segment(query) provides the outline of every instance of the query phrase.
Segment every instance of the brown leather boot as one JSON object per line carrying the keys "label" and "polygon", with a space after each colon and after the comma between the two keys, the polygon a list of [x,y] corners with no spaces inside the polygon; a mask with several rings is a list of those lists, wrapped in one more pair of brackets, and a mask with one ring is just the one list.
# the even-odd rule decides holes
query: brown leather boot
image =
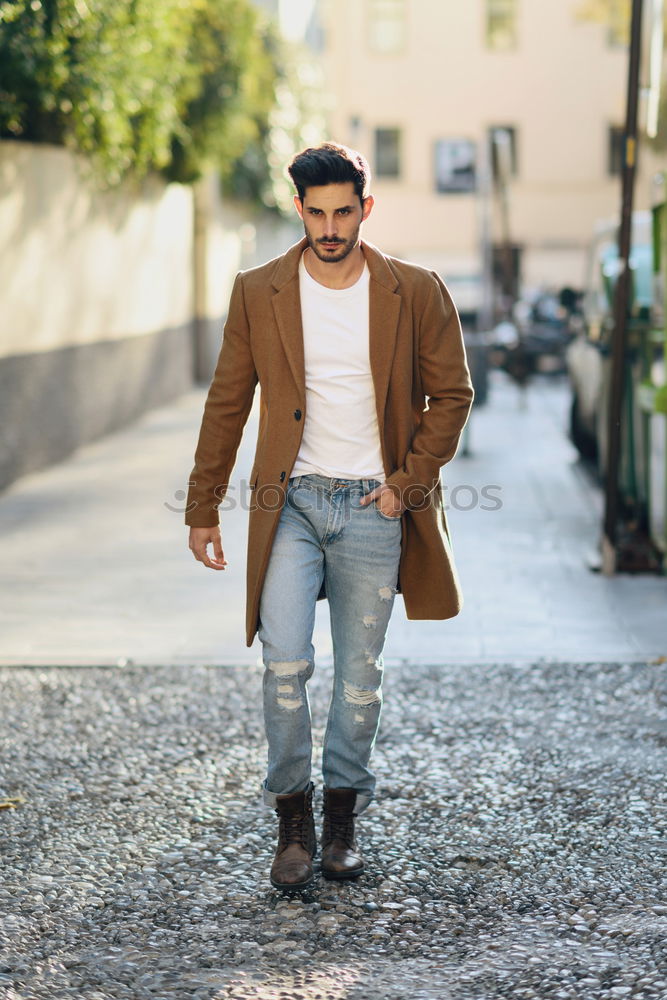
{"label": "brown leather boot", "polygon": [[322,852],[321,871],[326,879],[344,879],[356,877],[362,873],[365,866],[363,858],[356,844],[354,826],[355,815],[353,811],[357,794],[356,789],[344,788],[324,789]]}
{"label": "brown leather boot", "polygon": [[313,880],[313,857],[316,852],[316,841],[312,805],[313,783],[305,791],[277,796],[276,811],[279,818],[278,844],[270,875],[270,879],[273,886],[280,889],[297,890],[307,887]]}

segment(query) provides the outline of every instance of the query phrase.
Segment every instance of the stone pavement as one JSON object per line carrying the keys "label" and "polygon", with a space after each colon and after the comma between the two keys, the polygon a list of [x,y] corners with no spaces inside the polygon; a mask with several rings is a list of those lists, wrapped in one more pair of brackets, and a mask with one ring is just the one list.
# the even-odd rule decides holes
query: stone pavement
{"label": "stone pavement", "polygon": [[[22,479],[0,497],[0,664],[238,664],[259,662],[259,643],[248,649],[243,637],[246,518],[243,483],[252,461],[257,416],[251,418],[238,458],[233,496],[238,505],[223,516],[223,540],[229,565],[224,574],[206,570],[190,557],[181,511],[205,394],[198,389],[169,406],[149,413],[135,425],[83,449],[63,464]],[[621,575],[610,580],[590,571],[586,562],[597,546],[602,507],[599,490],[589,481],[565,435],[569,390],[562,380],[537,379],[527,392],[525,408],[520,408],[516,388],[500,373],[494,373],[488,406],[472,412],[469,457],[459,454],[444,473],[454,548],[466,602],[462,615],[448,622],[407,622],[399,599],[386,646],[386,662],[438,663],[639,660],[667,654],[667,577]],[[318,608],[315,643],[320,663],[331,659],[325,603]]]}
{"label": "stone pavement", "polygon": [[[358,823],[368,870],[351,884],[316,881],[310,891],[286,897],[267,881],[277,822],[258,795],[265,757],[260,702],[262,672],[259,667],[0,668],[4,721],[0,736],[0,796],[17,799],[16,808],[0,810],[0,996],[5,1000],[536,1000],[663,1000],[667,995],[667,855],[666,851],[667,677],[661,664],[399,665],[387,673],[382,728],[374,756],[379,796]],[[311,680],[316,784],[331,680],[324,668]]]}

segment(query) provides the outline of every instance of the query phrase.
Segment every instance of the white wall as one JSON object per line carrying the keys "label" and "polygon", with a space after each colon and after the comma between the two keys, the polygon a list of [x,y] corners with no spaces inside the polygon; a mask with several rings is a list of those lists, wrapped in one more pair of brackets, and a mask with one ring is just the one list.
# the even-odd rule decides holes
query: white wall
{"label": "white wall", "polygon": [[299,235],[295,228],[249,206],[228,204],[221,196],[218,181],[211,177],[194,189],[153,179],[112,191],[100,191],[84,168],[86,163],[63,148],[0,141],[0,490],[22,475],[62,459],[79,446],[130,423],[146,410],[166,403],[191,388],[195,377],[208,381],[218,355],[232,282],[238,270],[279,254]]}
{"label": "white wall", "polygon": [[137,190],[100,192],[82,174],[78,160],[62,148],[0,141],[0,301],[2,305],[2,325],[0,329],[0,357],[143,335],[189,323],[193,314],[193,198],[191,188],[148,181]]}

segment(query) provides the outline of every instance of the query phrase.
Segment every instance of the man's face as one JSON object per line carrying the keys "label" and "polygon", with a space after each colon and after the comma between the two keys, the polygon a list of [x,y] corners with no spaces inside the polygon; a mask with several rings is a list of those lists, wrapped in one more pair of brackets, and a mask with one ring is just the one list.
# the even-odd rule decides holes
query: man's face
{"label": "man's face", "polygon": [[373,196],[368,196],[362,205],[352,182],[347,182],[306,188],[303,204],[297,195],[294,200],[297,211],[303,222],[305,233],[310,247],[319,259],[326,263],[337,263],[345,259],[358,243],[361,223],[368,217],[373,205]]}

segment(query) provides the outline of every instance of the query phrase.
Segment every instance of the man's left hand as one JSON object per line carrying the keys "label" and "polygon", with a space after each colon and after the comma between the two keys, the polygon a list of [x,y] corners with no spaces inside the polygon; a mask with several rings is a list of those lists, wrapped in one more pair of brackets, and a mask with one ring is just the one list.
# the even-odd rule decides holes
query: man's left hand
{"label": "man's left hand", "polygon": [[379,509],[384,516],[389,517],[400,517],[404,509],[394,490],[389,486],[384,483],[369,493],[364,495],[360,501],[362,505],[366,506],[372,502],[376,502]]}

